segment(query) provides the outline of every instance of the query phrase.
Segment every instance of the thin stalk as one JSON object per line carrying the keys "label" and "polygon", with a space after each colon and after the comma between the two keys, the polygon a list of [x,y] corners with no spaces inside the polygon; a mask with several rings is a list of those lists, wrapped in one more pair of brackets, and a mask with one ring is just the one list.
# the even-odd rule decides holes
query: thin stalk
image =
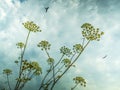
{"label": "thin stalk", "polygon": [[[55,74],[54,70],[55,72],[55,67],[57,67],[62,60],[62,59],[64,56],[64,54],[63,54],[59,61],[54,65],[53,66],[52,71],[53,69],[53,77],[51,77],[48,81],[48,82],[52,79],[53,79],[53,83],[55,83],[55,75],[57,75],[57,73],[61,70],[58,70]],[[49,82],[48,86],[50,84]],[[52,81],[51,80],[51,82],[52,82]]]}
{"label": "thin stalk", "polygon": [[79,83],[78,83],[72,88],[70,89],[73,90],[77,87]]}
{"label": "thin stalk", "polygon": [[11,90],[9,79],[8,74],[7,75],[7,80],[9,88],[9,90]]}
{"label": "thin stalk", "polygon": [[[20,67],[21,65],[22,61],[21,63],[21,58],[23,50],[21,49],[20,61]],[[19,82],[17,80],[16,84],[15,88],[18,88],[17,87]],[[20,68],[19,70],[19,76],[20,74]],[[17,89],[15,89],[15,90],[16,90]]]}
{"label": "thin stalk", "polygon": [[[42,89],[44,82],[46,78],[49,74],[52,70],[53,71],[53,68],[53,67],[52,67],[49,72],[47,72],[42,81],[39,89],[40,90]],[[57,67],[58,65],[62,60],[63,56],[64,58],[64,53],[59,60],[54,66],[54,68],[55,70],[56,65]],[[57,74],[58,73],[52,72],[55,74],[53,74],[54,76],[53,77],[52,77],[47,81],[46,85],[52,78],[53,80],[53,78],[54,77],[54,82],[55,82],[55,75]],[[46,52],[48,57],[50,58],[50,57],[49,53],[45,50],[45,52]],[[48,85],[49,85],[49,84],[48,83]]]}
{"label": "thin stalk", "polygon": [[[49,71],[53,71],[53,77],[52,75],[53,78],[54,83],[55,81],[55,74],[54,65],[54,61],[51,66],[52,70]],[[46,51],[48,50],[45,50],[47,54],[47,55],[50,59],[50,56],[48,52]]]}
{"label": "thin stalk", "polygon": [[[55,76],[61,71],[64,66],[64,63],[58,70],[55,74]],[[52,76],[47,82],[48,86],[52,81],[51,82],[52,78]],[[76,53],[74,53],[70,59],[72,62],[72,60]],[[63,60],[62,59],[64,55],[63,55],[61,59],[59,60]],[[59,63],[60,63],[60,62],[59,61]]]}
{"label": "thin stalk", "polygon": [[[19,78],[21,78],[22,72],[22,63],[24,55],[28,41],[30,35],[30,31],[29,31],[26,39],[24,48],[22,53],[21,54],[21,58],[19,71]],[[17,90],[17,89],[19,86],[21,82],[17,80],[16,87],[15,85],[15,90]]]}
{"label": "thin stalk", "polygon": [[45,48],[46,55],[47,53],[48,58],[50,58],[50,56],[47,50]]}
{"label": "thin stalk", "polygon": [[[54,69],[57,65],[58,67],[58,65],[61,61],[64,56],[64,53],[59,60],[54,66]],[[64,65],[63,64],[60,68],[60,70],[59,68],[57,72],[54,72],[54,77],[56,76],[58,72],[62,69]],[[50,81],[54,78],[52,76],[46,83],[48,85],[53,81]],[[55,78],[53,79],[55,80]],[[52,69],[53,69],[53,68],[52,67]],[[54,82],[55,82],[56,81],[54,81]]]}
{"label": "thin stalk", "polygon": [[[59,70],[58,68],[58,70],[55,74],[55,75],[61,70],[62,70],[63,66],[64,68],[64,63],[60,68]],[[72,57],[69,59],[72,60],[76,53],[74,53]]]}
{"label": "thin stalk", "polygon": [[[62,60],[63,56],[64,58],[64,53],[59,60],[54,66],[54,70]],[[56,71],[59,72],[61,70]],[[57,74],[56,72],[55,75]],[[52,69],[53,69],[53,68],[52,67]]]}
{"label": "thin stalk", "polygon": [[74,59],[72,58],[77,54],[75,53],[74,53],[70,60]]}
{"label": "thin stalk", "polygon": [[85,45],[83,49],[78,55],[75,59],[66,69],[61,75],[61,77],[56,80],[55,83],[53,83],[52,87],[51,85],[51,90],[53,89],[55,85],[61,78],[70,68],[77,60],[84,50],[90,42],[89,40],[86,45]]}
{"label": "thin stalk", "polygon": [[39,88],[39,90],[41,90],[41,89],[43,86],[44,82],[50,71],[48,72],[47,72],[43,79]]}
{"label": "thin stalk", "polygon": [[58,67],[58,65],[62,60],[62,59],[64,56],[64,54],[63,54],[59,61],[55,64],[54,69],[57,65]]}
{"label": "thin stalk", "polygon": [[[52,83],[52,81],[53,81],[53,83],[55,83],[55,76],[60,70],[59,70],[55,73],[55,67],[58,66],[58,64],[62,61],[62,59],[64,57],[64,53],[58,62],[54,65],[54,63],[53,63],[53,66],[51,71],[53,71],[53,76],[48,80],[46,84],[47,84],[47,87],[50,83]],[[52,80],[49,84],[48,82],[51,80]],[[53,79],[53,80],[52,79]]]}
{"label": "thin stalk", "polygon": [[[31,71],[32,70],[30,70],[27,75],[28,79],[29,77],[31,80],[34,75],[35,71],[31,74],[33,75],[30,75]],[[23,85],[20,86],[19,90],[23,90],[22,89],[28,81],[25,82],[21,84]]]}
{"label": "thin stalk", "polygon": [[[61,72],[59,71],[65,66],[63,65],[62,65],[55,74],[55,76],[59,73],[57,72]],[[53,81],[51,81],[52,79],[52,76],[47,82],[47,84],[49,84]]]}
{"label": "thin stalk", "polygon": [[82,46],[84,46],[85,38],[83,38]]}
{"label": "thin stalk", "polygon": [[55,72],[54,65],[54,61],[53,63],[53,80],[55,83]]}
{"label": "thin stalk", "polygon": [[[41,90],[44,84],[44,82],[46,78],[49,74],[51,70],[52,67],[50,65],[50,69],[46,74],[43,79],[39,88],[39,90]],[[50,57],[50,56],[48,52],[47,51],[46,49],[45,51],[47,55],[49,59]]]}

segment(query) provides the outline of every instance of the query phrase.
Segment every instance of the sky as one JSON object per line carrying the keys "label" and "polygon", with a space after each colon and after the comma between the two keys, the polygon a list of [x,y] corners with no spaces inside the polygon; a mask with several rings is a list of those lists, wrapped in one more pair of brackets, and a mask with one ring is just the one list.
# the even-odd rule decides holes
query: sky
{"label": "sky", "polygon": [[[75,90],[120,90],[120,57],[119,53],[120,49],[120,12],[120,0],[0,0],[0,83],[1,87],[5,85],[6,77],[2,74],[2,70],[6,68],[11,68],[15,71],[18,67],[14,64],[14,60],[16,60],[19,55],[19,51],[16,47],[16,43],[20,41],[24,42],[27,34],[27,30],[23,27],[22,23],[26,21],[33,21],[41,27],[42,32],[38,33],[32,33],[28,43],[30,44],[26,50],[25,56],[30,59],[38,61],[43,68],[46,68],[46,62],[40,60],[40,58],[46,58],[45,53],[40,51],[36,45],[39,41],[44,40],[48,40],[52,44],[50,54],[56,58],[60,57],[59,48],[62,46],[67,46],[71,48],[74,44],[82,42],[81,30],[81,25],[85,23],[90,23],[97,28],[98,28],[105,33],[99,42],[95,41],[91,42],[79,59],[76,63],[76,67],[71,69],[55,87],[55,90],[70,90],[70,87],[74,85],[73,80],[72,82],[72,77],[76,75],[81,76],[85,78],[87,82],[87,87],[78,86]],[[39,86],[38,82],[39,82],[38,78],[34,78],[34,80],[26,86],[24,90],[35,90],[33,89]],[[12,81],[16,74],[16,72],[13,72],[13,77],[12,74],[10,80]],[[48,12],[45,12],[45,7],[49,7]],[[14,82],[10,84],[14,87]],[[103,59],[104,56],[108,56]]]}

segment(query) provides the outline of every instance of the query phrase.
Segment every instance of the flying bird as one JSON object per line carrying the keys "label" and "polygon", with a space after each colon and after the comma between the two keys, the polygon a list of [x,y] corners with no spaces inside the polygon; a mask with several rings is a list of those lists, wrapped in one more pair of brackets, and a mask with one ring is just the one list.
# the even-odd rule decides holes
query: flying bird
{"label": "flying bird", "polygon": [[46,12],[47,14],[47,12],[49,8],[50,7],[45,7]]}
{"label": "flying bird", "polygon": [[104,59],[108,56],[106,54],[104,57],[101,58]]}

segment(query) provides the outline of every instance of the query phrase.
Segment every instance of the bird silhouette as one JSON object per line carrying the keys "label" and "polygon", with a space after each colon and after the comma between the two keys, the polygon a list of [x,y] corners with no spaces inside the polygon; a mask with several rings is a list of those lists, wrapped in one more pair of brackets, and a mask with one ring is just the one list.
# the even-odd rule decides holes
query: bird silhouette
{"label": "bird silhouette", "polygon": [[104,57],[101,58],[104,59],[108,56],[106,54]]}
{"label": "bird silhouette", "polygon": [[46,13],[48,11],[49,7],[45,7]]}

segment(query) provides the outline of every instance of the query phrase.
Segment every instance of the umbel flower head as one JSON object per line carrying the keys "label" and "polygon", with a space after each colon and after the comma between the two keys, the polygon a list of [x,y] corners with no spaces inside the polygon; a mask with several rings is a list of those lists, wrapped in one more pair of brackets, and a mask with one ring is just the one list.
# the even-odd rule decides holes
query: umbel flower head
{"label": "umbel flower head", "polygon": [[42,31],[38,28],[41,28],[32,21],[28,21],[24,23],[22,23],[26,29],[27,29],[32,32],[40,32]]}
{"label": "umbel flower head", "polygon": [[12,74],[12,70],[8,69],[4,69],[3,72],[3,74],[9,75]]}
{"label": "umbel flower head", "polygon": [[24,47],[24,43],[23,42],[19,42],[16,44],[17,48],[23,49],[22,48]]}
{"label": "umbel flower head", "polygon": [[22,74],[21,78],[16,78],[16,80],[22,82],[26,82],[31,80],[33,75],[37,76],[38,75],[42,74],[42,69],[39,64],[39,63],[35,61],[29,62],[27,61],[29,60],[23,60],[22,63],[23,63],[22,68]]}
{"label": "umbel flower head", "polygon": [[64,54],[62,55],[70,56],[72,54],[71,49],[70,49],[65,46],[64,46],[60,48],[60,53]]}
{"label": "umbel flower head", "polygon": [[88,40],[92,40],[90,41],[95,40],[99,41],[102,34],[103,36],[104,32],[100,32],[98,27],[97,29],[96,27],[96,30],[91,24],[87,23],[84,24],[80,27],[83,28],[82,33],[83,37],[87,39]]}
{"label": "umbel flower head", "polygon": [[38,62],[33,61],[31,62],[26,61],[28,60],[23,60],[23,64],[22,68],[23,72],[25,70],[31,70],[35,71],[34,74],[37,75],[41,74],[42,73],[42,69],[38,63]]}
{"label": "umbel flower head", "polygon": [[71,64],[71,60],[67,58],[66,58],[61,61],[64,63],[65,67],[67,67]]}
{"label": "umbel flower head", "polygon": [[78,77],[73,78],[73,80],[74,80],[76,84],[80,84],[82,86],[86,87],[86,82],[84,78],[82,77],[76,76]]}
{"label": "umbel flower head", "polygon": [[52,58],[48,58],[47,61],[49,65],[50,65],[54,63],[54,59]]}
{"label": "umbel flower head", "polygon": [[37,75],[41,74],[42,73],[42,69],[38,63],[39,62],[32,61],[34,62],[31,62],[32,69],[35,70],[34,74]]}
{"label": "umbel flower head", "polygon": [[51,45],[48,41],[44,40],[44,41],[39,42],[37,46],[42,48],[40,49],[42,50],[46,49],[44,50],[50,50],[50,47]]}
{"label": "umbel flower head", "polygon": [[83,46],[80,44],[77,44],[73,45],[73,52],[75,53],[79,53],[83,50]]}

